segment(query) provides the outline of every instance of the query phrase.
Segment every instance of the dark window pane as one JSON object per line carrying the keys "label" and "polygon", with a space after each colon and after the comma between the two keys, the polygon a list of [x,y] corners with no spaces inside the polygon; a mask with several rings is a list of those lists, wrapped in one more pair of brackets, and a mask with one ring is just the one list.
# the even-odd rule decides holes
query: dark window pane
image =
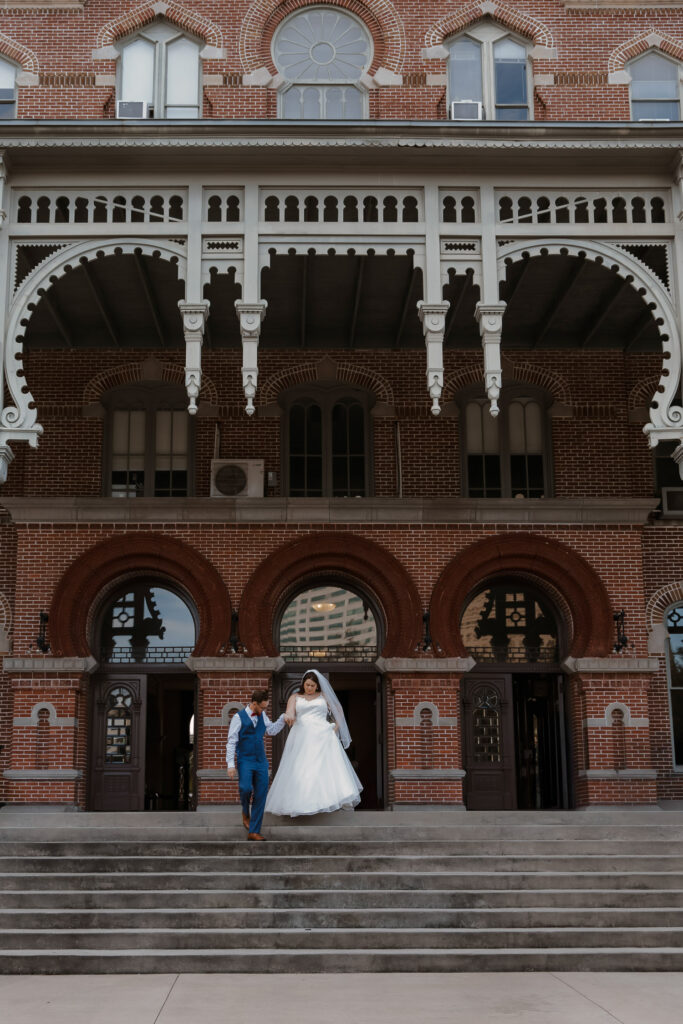
{"label": "dark window pane", "polygon": [[316,405],[310,405],[307,411],[307,426],[306,449],[309,454],[322,454],[322,420],[320,407]]}
{"label": "dark window pane", "polygon": [[164,497],[170,496],[171,482],[171,473],[168,471],[155,471],[155,487],[154,492],[155,496]]}
{"label": "dark window pane", "polygon": [[496,104],[525,106],[527,100],[527,75],[526,62],[495,61]]}
{"label": "dark window pane", "polygon": [[484,497],[484,469],[483,456],[479,455],[468,455],[468,472],[469,496],[475,498]]}
{"label": "dark window pane", "polygon": [[510,459],[511,488],[512,496],[521,493],[527,496],[527,488],[526,457],[523,455],[512,455]]}
{"label": "dark window pane", "polygon": [[678,765],[683,765],[683,689],[671,689],[672,720],[674,744],[675,762]]}
{"label": "dark window pane", "polygon": [[500,457],[496,455],[484,455],[484,462],[485,484],[485,497],[501,497],[501,474]]}
{"label": "dark window pane", "polygon": [[345,454],[348,449],[347,424],[348,411],[345,405],[340,403],[335,405],[332,411],[332,450],[335,455]]}
{"label": "dark window pane", "polygon": [[545,492],[545,488],[543,458],[540,454],[527,455],[527,463],[528,485],[529,490],[528,497],[542,497]]}
{"label": "dark window pane", "polygon": [[15,103],[6,103],[2,102],[0,105],[0,119],[14,119],[16,116]]}
{"label": "dark window pane", "polygon": [[111,495],[115,497],[136,497],[144,495],[144,471],[130,471],[120,470],[112,472],[111,481]]}
{"label": "dark window pane", "polygon": [[305,421],[306,411],[304,407],[299,405],[294,405],[290,411],[290,434],[289,441],[291,453],[302,454],[305,452]]}
{"label": "dark window pane", "polygon": [[677,447],[676,442],[660,442],[655,451],[654,457],[655,473],[655,483],[657,494],[661,494],[662,487],[681,487],[681,482],[678,468],[672,457],[674,449]]}
{"label": "dark window pane", "polygon": [[305,458],[302,456],[290,456],[289,465],[290,487],[290,495],[296,497],[305,496]]}
{"label": "dark window pane", "polygon": [[352,456],[349,461],[350,465],[350,490],[351,496],[365,496],[365,458],[362,456]]}
{"label": "dark window pane", "polygon": [[333,478],[332,482],[333,494],[334,497],[343,497],[348,496],[349,492],[347,475],[348,471],[348,460],[344,457],[333,457],[332,464],[332,474]]}
{"label": "dark window pane", "polygon": [[307,475],[306,496],[314,497],[318,497],[322,496],[322,457],[310,457],[306,459],[307,467]]}
{"label": "dark window pane", "polygon": [[356,455],[364,454],[365,448],[365,429],[364,431],[365,419],[364,410],[362,406],[355,404],[349,409],[349,451]]}

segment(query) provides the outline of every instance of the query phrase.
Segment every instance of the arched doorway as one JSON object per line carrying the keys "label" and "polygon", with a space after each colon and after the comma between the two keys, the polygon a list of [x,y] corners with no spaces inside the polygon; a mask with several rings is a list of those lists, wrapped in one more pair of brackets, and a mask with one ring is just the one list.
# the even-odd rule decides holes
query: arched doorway
{"label": "arched doorway", "polygon": [[89,793],[88,809],[99,811],[163,810],[172,811],[194,809],[196,797],[194,754],[194,719],[196,708],[196,683],[184,663],[194,650],[198,631],[197,613],[186,593],[166,580],[138,575],[114,586],[102,603],[93,628],[93,641],[101,671],[93,678],[91,712]]}
{"label": "arched doorway", "polygon": [[[384,808],[385,793],[384,722],[385,718],[382,680],[374,666],[382,646],[384,630],[381,613],[375,602],[353,583],[335,578],[326,578],[307,583],[290,593],[281,604],[275,622],[274,640],[286,665],[274,680],[273,711],[275,716],[285,709],[289,697],[299,686],[302,675],[307,668],[315,667],[329,678],[340,700],[349,726],[352,742],[347,752],[363,785],[360,809]],[[273,769],[277,769],[286,737],[283,732],[273,741]]]}
{"label": "arched doorway", "polygon": [[465,804],[471,810],[521,809],[538,810],[570,807],[564,677],[560,665],[568,643],[567,626],[554,601],[530,579],[506,577],[485,582],[468,596],[459,622],[462,642],[477,665],[462,683],[463,725],[463,752],[465,773]]}

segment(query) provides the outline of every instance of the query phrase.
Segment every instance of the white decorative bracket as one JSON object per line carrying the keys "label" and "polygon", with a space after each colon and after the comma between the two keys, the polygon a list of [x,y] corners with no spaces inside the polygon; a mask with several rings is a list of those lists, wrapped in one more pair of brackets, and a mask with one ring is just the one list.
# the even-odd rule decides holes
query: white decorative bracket
{"label": "white decorative bracket", "polygon": [[421,300],[417,303],[419,318],[422,324],[425,339],[427,358],[427,368],[426,372],[428,392],[432,400],[431,414],[438,416],[441,411],[439,401],[442,393],[444,381],[443,354],[443,343],[445,331],[446,316],[450,307],[450,302],[429,303]]}
{"label": "white decorative bracket", "polygon": [[0,485],[4,484],[7,479],[9,466],[13,460],[14,456],[8,444],[4,443],[0,445]]}
{"label": "white decorative bracket", "polygon": [[189,400],[188,411],[189,415],[195,415],[197,411],[197,402],[200,393],[202,376],[201,361],[204,330],[209,311],[209,301],[193,303],[186,302],[181,300],[178,304],[183,320],[183,328],[186,346],[185,384]]}
{"label": "white decorative bracket", "polygon": [[0,155],[0,228],[8,216],[4,206],[5,189],[7,178],[7,171],[4,156],[1,152]]}
{"label": "white decorative bracket", "polygon": [[683,480],[683,438],[681,438],[679,444],[674,451],[672,456],[674,461],[677,465],[682,482]]}
{"label": "white decorative bracket", "polygon": [[490,415],[495,418],[499,412],[498,401],[502,385],[501,342],[503,318],[506,306],[503,302],[488,304],[479,302],[475,308],[475,316],[479,326],[484,356],[484,369],[486,393],[490,403]]}
{"label": "white decorative bracket", "polygon": [[678,219],[683,221],[683,153],[679,153],[679,155],[674,175],[674,181],[678,189],[679,206]]}
{"label": "white decorative bracket", "polygon": [[258,378],[258,347],[261,328],[261,324],[266,315],[267,303],[264,299],[250,303],[236,299],[235,306],[239,320],[243,354],[242,376],[244,393],[247,400],[246,413],[250,416],[255,413],[254,398],[256,394]]}

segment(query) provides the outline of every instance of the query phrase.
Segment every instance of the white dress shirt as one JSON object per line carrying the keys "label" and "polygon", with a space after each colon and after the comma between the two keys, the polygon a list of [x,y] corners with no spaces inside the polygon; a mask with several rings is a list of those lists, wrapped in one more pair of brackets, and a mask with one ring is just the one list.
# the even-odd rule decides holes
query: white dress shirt
{"label": "white dress shirt", "polygon": [[[236,712],[231,719],[226,747],[226,760],[228,768],[235,768],[235,754],[242,722],[239,712]],[[277,735],[284,728],[285,722],[285,716],[284,712],[275,722],[272,722],[264,711],[262,714],[266,728],[266,735]],[[259,715],[258,713],[253,713],[249,704],[246,704],[245,709],[252,719],[253,726],[255,729]]]}

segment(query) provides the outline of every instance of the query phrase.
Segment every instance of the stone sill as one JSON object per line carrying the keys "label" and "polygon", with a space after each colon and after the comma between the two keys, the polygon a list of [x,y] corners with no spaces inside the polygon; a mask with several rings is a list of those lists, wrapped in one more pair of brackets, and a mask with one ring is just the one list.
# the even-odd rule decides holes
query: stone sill
{"label": "stone sill", "polygon": [[145,523],[164,524],[181,522],[238,524],[251,523],[271,523],[424,524],[478,523],[523,524],[644,524],[656,506],[656,499],[472,499],[370,498],[328,499],[248,498],[121,499],[84,497],[80,498],[6,498],[2,502],[16,523]]}

